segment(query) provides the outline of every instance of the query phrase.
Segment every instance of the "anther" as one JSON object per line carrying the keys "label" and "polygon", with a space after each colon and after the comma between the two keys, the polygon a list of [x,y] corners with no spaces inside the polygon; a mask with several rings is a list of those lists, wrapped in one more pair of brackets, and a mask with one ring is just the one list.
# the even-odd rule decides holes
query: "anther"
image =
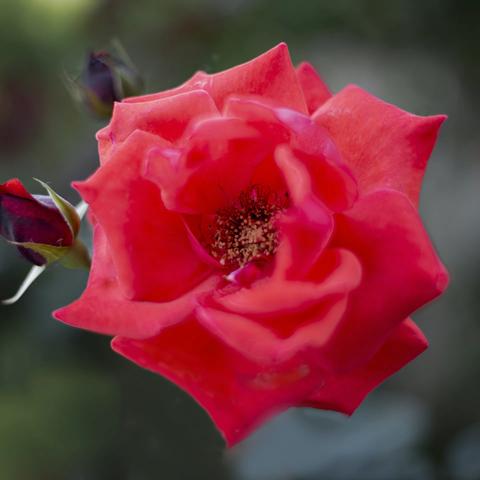
{"label": "anther", "polygon": [[288,198],[274,194],[256,184],[243,191],[235,204],[218,211],[212,226],[213,233],[211,245],[209,245],[212,256],[217,259],[222,265],[234,268],[241,267],[253,260],[263,259],[274,254],[278,244],[278,238],[276,226],[277,215],[288,206]]}

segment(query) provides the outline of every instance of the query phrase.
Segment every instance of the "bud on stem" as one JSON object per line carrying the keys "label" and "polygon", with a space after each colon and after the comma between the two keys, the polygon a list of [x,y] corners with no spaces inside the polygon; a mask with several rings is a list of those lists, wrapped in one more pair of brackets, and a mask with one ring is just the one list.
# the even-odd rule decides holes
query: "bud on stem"
{"label": "bud on stem", "polygon": [[[47,191],[48,195],[31,195],[17,178],[0,185],[0,236],[4,237],[8,243],[15,245],[22,256],[35,265],[14,297],[1,303],[11,304],[15,302],[26,291],[28,287],[44,270],[48,266],[57,260],[65,266],[71,268],[90,268],[90,259],[87,249],[77,237],[80,229],[81,216],[71,204],[60,196],[44,182],[37,180]],[[82,204],[79,209],[85,214],[85,209]]]}
{"label": "bud on stem", "polygon": [[82,74],[75,80],[67,75],[67,85],[75,100],[83,104],[97,117],[107,119],[111,116],[114,102],[120,101],[124,98],[141,94],[143,90],[143,80],[119,42],[113,42],[112,52],[106,51],[89,52]]}

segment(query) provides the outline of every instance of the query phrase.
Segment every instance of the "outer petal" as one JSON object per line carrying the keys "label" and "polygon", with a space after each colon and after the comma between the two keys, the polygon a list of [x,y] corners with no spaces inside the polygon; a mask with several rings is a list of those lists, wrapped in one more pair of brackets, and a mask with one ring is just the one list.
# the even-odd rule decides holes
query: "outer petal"
{"label": "outer petal", "polygon": [[205,83],[204,79],[207,74],[202,71],[197,71],[192,77],[185,82],[179,86],[174,88],[155,93],[131,97],[124,99],[123,102],[128,103],[136,103],[149,102],[188,92],[195,90],[203,89]]}
{"label": "outer petal", "polygon": [[289,55],[288,48],[284,42],[280,44],[263,54],[248,62],[230,69],[213,75],[209,77],[209,87],[207,87],[218,106],[222,107],[226,98],[231,94],[242,95],[260,95],[266,98],[271,99],[283,105],[306,113],[307,111],[302,91]]}
{"label": "outer petal", "polygon": [[99,143],[100,159],[102,165],[108,158],[112,147],[118,147],[134,130],[142,130],[159,136],[171,142],[177,141],[183,134],[187,126],[193,118],[214,114],[219,114],[212,99],[205,90],[193,90],[187,92],[148,102],[131,103],[125,102],[115,103],[111,121],[109,126],[99,131],[96,137]]}
{"label": "outer petal", "polygon": [[382,101],[356,86],[348,86],[325,103],[313,114],[313,119],[328,130],[340,150],[343,158],[353,171],[358,181],[361,194],[380,188],[392,188],[406,194],[414,204],[418,204],[420,188],[427,162],[435,143],[439,128],[446,117],[442,115],[427,117],[420,117],[409,113]]}
{"label": "outer petal", "polygon": [[366,365],[349,373],[341,374],[327,378],[323,386],[298,406],[308,406],[321,409],[334,410],[351,415],[368,394],[381,383],[419,355],[427,348],[428,342],[420,330],[411,319],[407,319],[397,326],[380,349]]}
{"label": "outer petal", "polygon": [[111,257],[110,246],[101,226],[97,224],[94,228],[94,253],[92,266],[87,287],[81,297],[70,305],[57,310],[53,315],[57,319],[72,326],[109,335],[122,335],[137,339],[145,338],[157,335],[160,331],[169,326],[179,322],[190,316],[196,305],[197,296],[212,290],[218,282],[218,278],[211,277],[184,295],[170,302],[156,302],[134,301],[125,298],[119,286],[114,266]]}
{"label": "outer petal", "polygon": [[228,444],[232,445],[243,439],[249,432],[273,414],[280,412],[304,398],[313,390],[316,381],[321,383],[321,371],[311,370],[308,366],[312,359],[306,354],[282,365],[260,367],[234,351],[203,328],[193,319],[174,326],[163,331],[159,336],[143,341],[137,341],[117,336],[112,343],[113,349],[143,367],[163,375],[193,396],[208,413],[224,436]]}
{"label": "outer petal", "polygon": [[448,274],[438,258],[421,223],[415,208],[407,198],[398,192],[385,190],[372,193],[360,199],[352,210],[337,216],[335,236],[331,243],[351,250],[359,258],[363,271],[363,282],[350,296],[348,309],[342,324],[335,334],[328,348],[332,366],[340,370],[354,369],[365,363],[374,354],[400,322],[414,311],[437,296],[445,289],[448,282]]}
{"label": "outer petal", "polygon": [[25,188],[21,182],[18,178],[14,178],[9,180],[3,184],[0,184],[0,194],[5,195],[10,195],[29,200],[33,200],[34,199],[32,195]]}
{"label": "outer petal", "polygon": [[260,95],[266,98],[271,99],[285,106],[303,112],[308,113],[303,93],[289,55],[288,48],[285,43],[281,43],[275,47],[250,61],[221,72],[211,75],[199,72],[187,82],[178,88],[157,94],[134,98],[126,101],[147,101],[194,89],[204,89],[211,95],[218,107],[221,109],[227,97],[232,94],[241,95]]}
{"label": "outer petal", "polygon": [[271,147],[260,135],[258,131],[241,120],[234,118],[214,117],[200,122],[192,127],[189,138],[185,140],[185,150],[166,148],[160,148],[151,152],[146,168],[146,177],[158,184],[162,192],[162,198],[167,209],[187,213],[212,213],[235,200],[241,191],[247,187],[256,167]]}
{"label": "outer petal", "polygon": [[309,113],[312,113],[332,96],[332,95],[328,87],[318,74],[313,66],[307,62],[302,62],[296,69],[297,76],[303,91],[308,108]]}
{"label": "outer petal", "polygon": [[164,301],[173,299],[195,286],[208,275],[209,268],[199,260],[189,240],[183,221],[177,214],[167,211],[163,205],[158,187],[142,177],[142,167],[144,159],[150,149],[162,145],[158,137],[141,131],[135,131],[113,154],[111,160],[98,169],[95,174],[85,182],[76,185],[86,202],[90,204],[96,218],[104,229],[112,250],[112,256],[118,276],[120,286],[128,298],[139,300]]}

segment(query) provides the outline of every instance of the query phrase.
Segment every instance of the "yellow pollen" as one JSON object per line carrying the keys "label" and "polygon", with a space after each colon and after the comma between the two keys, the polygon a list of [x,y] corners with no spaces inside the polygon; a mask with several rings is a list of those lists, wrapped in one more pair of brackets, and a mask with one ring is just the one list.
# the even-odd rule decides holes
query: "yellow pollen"
{"label": "yellow pollen", "polygon": [[234,267],[243,266],[253,260],[268,257],[274,254],[278,243],[277,232],[275,223],[279,212],[287,207],[288,197],[282,198],[278,195],[270,193],[265,189],[255,185],[241,193],[237,202],[231,206],[222,209],[218,211],[213,224],[213,234],[210,249],[211,253],[222,265]]}

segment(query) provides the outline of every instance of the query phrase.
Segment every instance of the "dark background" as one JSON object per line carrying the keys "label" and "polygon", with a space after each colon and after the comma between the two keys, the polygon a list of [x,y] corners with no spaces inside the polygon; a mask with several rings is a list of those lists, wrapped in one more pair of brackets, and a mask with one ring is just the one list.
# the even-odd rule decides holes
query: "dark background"
{"label": "dark background", "polygon": [[[108,338],[68,328],[52,319],[51,311],[80,295],[87,275],[52,267],[17,305],[0,309],[0,480],[154,480],[158,479],[329,480],[480,479],[480,351],[479,292],[480,228],[479,220],[480,142],[478,115],[480,75],[479,2],[473,0],[309,1],[251,0],[135,0],[0,0],[0,182],[17,175],[32,189],[39,189],[30,178],[39,176],[75,203],[79,200],[68,181],[85,178],[97,165],[94,132],[103,125],[74,106],[62,82],[62,71],[78,74],[88,48],[105,48],[113,36],[119,38],[147,79],[147,91],[163,90],[183,81],[199,68],[212,72],[245,61],[282,41],[288,42],[294,62],[310,60],[319,70],[335,92],[348,83],[356,83],[388,101],[420,115],[443,113],[450,115],[431,160],[422,197],[421,210],[424,220],[452,276],[449,290],[439,301],[414,315],[431,341],[431,349],[371,395],[350,421],[338,415],[299,409],[282,416],[229,452],[206,415],[188,396],[161,378],[137,368],[110,351]],[[0,245],[0,297],[10,297],[29,268],[3,241]]]}

